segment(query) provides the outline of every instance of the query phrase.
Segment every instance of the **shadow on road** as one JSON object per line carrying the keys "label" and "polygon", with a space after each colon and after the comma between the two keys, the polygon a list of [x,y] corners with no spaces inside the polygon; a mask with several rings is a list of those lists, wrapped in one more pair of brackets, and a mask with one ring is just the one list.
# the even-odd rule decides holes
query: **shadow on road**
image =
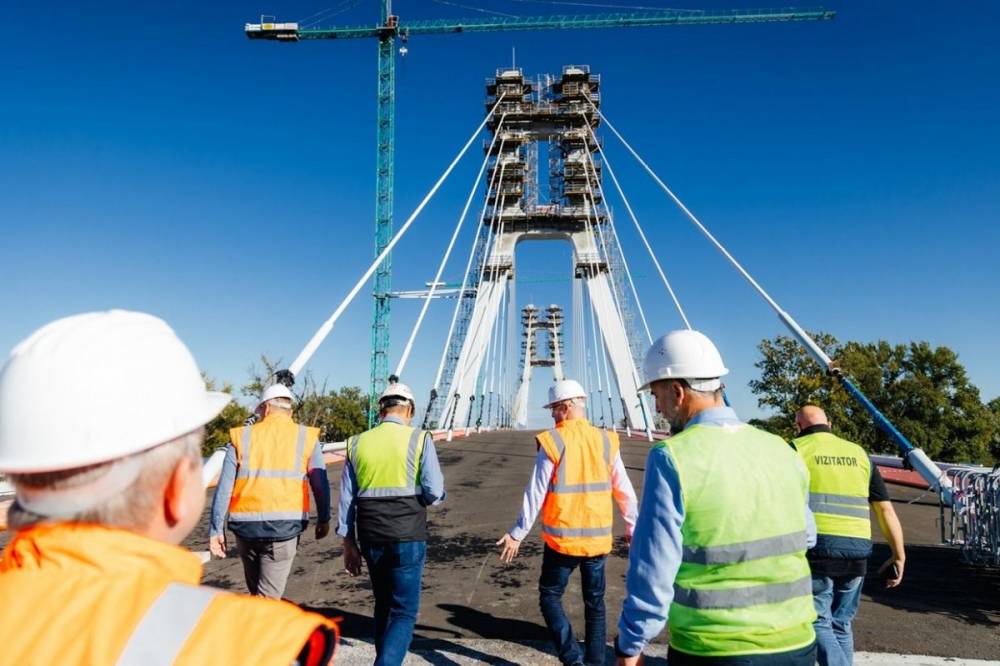
{"label": "shadow on road", "polygon": [[957,549],[944,546],[927,546],[919,545],[906,547],[906,563],[903,582],[898,588],[887,590],[877,572],[878,568],[890,555],[889,548],[883,544],[876,544],[870,562],[864,590],[876,602],[894,608],[914,613],[942,615],[972,625],[1000,628],[1000,570],[972,566],[964,563]]}
{"label": "shadow on road", "polygon": [[485,639],[500,639],[514,641],[548,640],[547,628],[542,625],[532,622],[521,620],[497,617],[485,612],[465,606],[453,604],[438,604],[438,608],[448,613],[447,623]]}

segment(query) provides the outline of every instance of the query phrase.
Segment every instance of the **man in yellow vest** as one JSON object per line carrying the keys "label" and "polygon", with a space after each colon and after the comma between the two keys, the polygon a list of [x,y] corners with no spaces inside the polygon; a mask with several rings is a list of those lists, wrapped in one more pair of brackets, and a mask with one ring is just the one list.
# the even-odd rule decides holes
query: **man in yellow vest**
{"label": "man in yellow vest", "polygon": [[721,377],[728,373],[714,344],[699,331],[682,330],[669,333],[653,343],[644,360],[645,387],[652,391],[658,412],[669,421],[672,436],[653,447],[647,459],[642,501],[631,547],[625,597],[615,648],[620,665],[637,664],[643,647],[670,622],[669,665],[714,664],[813,666],[816,655],[811,577],[805,551],[816,536],[808,506],[808,473],[798,456],[778,437],[744,424],[723,401]]}
{"label": "man in yellow vest", "polygon": [[[586,418],[585,389],[575,380],[561,380],[549,388],[549,403],[544,407],[551,410],[556,427],[536,435],[538,451],[532,476],[525,489],[520,517],[514,527],[497,542],[501,549],[501,561],[508,563],[516,557],[521,543],[530,531],[540,509],[542,513],[542,535],[545,545],[539,588],[540,608],[561,662],[567,666],[605,664],[606,620],[604,599],[606,557],[612,551],[613,497],[624,519],[626,542],[630,541],[636,518],[636,496],[621,459],[618,434],[593,427]],[[578,566],[580,570],[585,614],[585,648],[582,653],[562,605],[562,598],[570,576]]]}
{"label": "man in yellow vest", "polygon": [[198,585],[202,571],[201,558],[178,546],[200,520],[205,500],[200,449],[206,424],[231,400],[230,395],[209,392],[188,349],[162,320],[140,312],[108,311],[73,316],[48,324],[17,345],[0,374],[0,469],[16,488],[16,500],[8,512],[8,525],[15,533],[0,561],[0,639],[5,664],[71,664],[143,666],[150,664],[324,664],[330,662],[336,641],[336,625],[319,615],[305,612],[289,603],[241,596]]}
{"label": "man in yellow vest", "polygon": [[848,666],[853,663],[853,638],[851,623],[857,611],[869,556],[872,549],[869,506],[874,509],[880,527],[893,555],[879,568],[888,588],[898,586],[902,579],[905,561],[903,532],[881,475],[861,446],[835,436],[824,411],[816,405],[805,405],[794,415],[798,435],[792,442],[810,473],[810,505],[815,516],[818,535],[816,544],[809,552],[815,608],[818,616],[814,626],[817,635],[818,661],[821,666]]}
{"label": "man in yellow vest", "polygon": [[323,539],[329,534],[331,514],[331,497],[328,477],[319,441],[319,429],[296,424],[292,418],[294,394],[280,382],[265,389],[258,410],[264,418],[257,423],[232,429],[211,509],[210,550],[215,557],[226,558],[225,519],[228,512],[230,529],[234,532],[249,592],[253,595],[277,599],[282,598],[301,534],[307,527],[309,520],[309,496],[307,486],[311,487],[317,506],[316,539]]}
{"label": "man in yellow vest", "polygon": [[377,666],[397,666],[402,663],[410,645],[419,607],[422,573],[425,560],[427,533],[426,507],[441,503],[446,497],[443,478],[431,434],[410,426],[415,412],[415,399],[409,387],[390,378],[390,383],[378,400],[380,423],[374,428],[349,439],[341,480],[337,533],[343,537],[345,570],[352,576],[360,574],[362,557],[367,565],[375,599],[374,632]]}

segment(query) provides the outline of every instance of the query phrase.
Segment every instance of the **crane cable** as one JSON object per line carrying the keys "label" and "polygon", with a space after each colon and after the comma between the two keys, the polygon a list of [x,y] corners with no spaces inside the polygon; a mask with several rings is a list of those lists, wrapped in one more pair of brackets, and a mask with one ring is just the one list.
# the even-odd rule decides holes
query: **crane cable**
{"label": "crane cable", "polygon": [[442,185],[468,150],[495,112],[503,98],[503,94],[497,101],[425,197],[376,258],[333,313],[317,331],[288,368],[293,377],[298,374],[332,330],[336,322],[347,307],[400,240]]}
{"label": "crane cable", "polygon": [[[489,160],[490,154],[488,150],[467,198],[463,209],[424,301],[416,322],[411,332],[401,357],[393,374],[398,377],[402,376],[416,337],[421,327],[444,270],[466,218],[473,199],[478,188]],[[498,128],[502,127],[507,115],[505,112],[501,117]],[[493,140],[490,145],[490,151],[495,143],[497,134],[494,134]]]}
{"label": "crane cable", "polygon": [[[603,149],[598,142],[598,149],[603,159],[604,166],[607,170],[646,249],[652,261],[686,328],[693,329],[676,294],[665,274],[636,216],[628,199],[625,194]],[[593,131],[594,130],[587,125],[596,143],[597,139]]]}

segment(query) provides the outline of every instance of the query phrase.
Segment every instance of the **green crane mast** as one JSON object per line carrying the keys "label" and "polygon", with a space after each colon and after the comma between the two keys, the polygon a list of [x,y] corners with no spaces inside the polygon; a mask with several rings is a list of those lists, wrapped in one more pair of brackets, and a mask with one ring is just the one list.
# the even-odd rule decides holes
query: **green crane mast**
{"label": "green crane mast", "polygon": [[[316,29],[300,29],[296,23],[262,23],[244,25],[247,38],[293,42],[304,40],[373,38],[378,40],[375,245],[376,256],[386,247],[393,233],[394,122],[395,96],[395,44],[397,39],[407,40],[410,36],[469,32],[662,26],[666,25],[727,24],[827,20],[834,18],[836,12],[819,9],[802,10],[788,9],[740,10],[668,10],[634,13],[607,13],[587,15],[552,15],[517,17],[491,17],[449,20],[422,20],[402,22],[392,11],[392,0],[380,0],[380,22],[374,26],[353,26]],[[372,323],[369,424],[374,420],[374,401],[385,385],[388,373],[391,261],[390,254],[378,268],[374,278]]]}

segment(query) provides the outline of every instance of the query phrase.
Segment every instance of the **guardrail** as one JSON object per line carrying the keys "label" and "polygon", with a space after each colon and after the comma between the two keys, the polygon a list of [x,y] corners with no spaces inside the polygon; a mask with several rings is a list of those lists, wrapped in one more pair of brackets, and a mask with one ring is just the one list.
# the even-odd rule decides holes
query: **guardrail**
{"label": "guardrail", "polygon": [[964,559],[971,564],[987,566],[1000,566],[1000,471],[999,466],[989,470],[982,468],[955,468],[944,470],[953,484],[952,500],[949,505],[942,501],[940,506],[942,541],[960,548]]}

